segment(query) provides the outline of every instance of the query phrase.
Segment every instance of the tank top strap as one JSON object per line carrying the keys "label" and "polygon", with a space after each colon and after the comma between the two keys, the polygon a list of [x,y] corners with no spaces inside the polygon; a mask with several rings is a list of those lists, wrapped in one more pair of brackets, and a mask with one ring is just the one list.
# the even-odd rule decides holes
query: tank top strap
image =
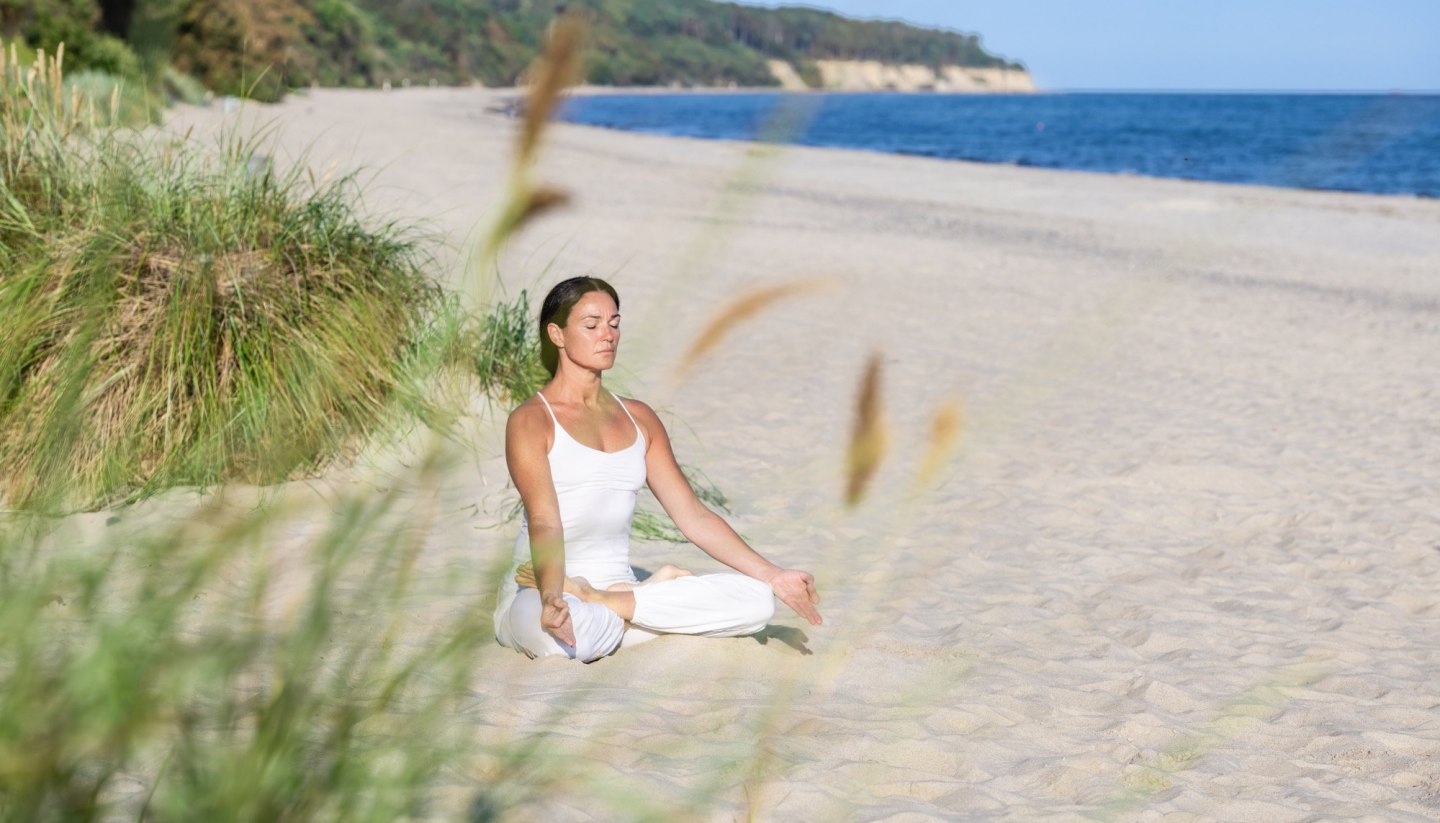
{"label": "tank top strap", "polygon": [[542,393],[537,392],[536,396],[542,401],[556,426],[559,427],[558,419],[555,415],[552,408]]}
{"label": "tank top strap", "polygon": [[636,431],[638,436],[643,439],[643,432],[636,421],[623,400],[617,395],[612,394],[620,405],[622,409],[630,420]]}

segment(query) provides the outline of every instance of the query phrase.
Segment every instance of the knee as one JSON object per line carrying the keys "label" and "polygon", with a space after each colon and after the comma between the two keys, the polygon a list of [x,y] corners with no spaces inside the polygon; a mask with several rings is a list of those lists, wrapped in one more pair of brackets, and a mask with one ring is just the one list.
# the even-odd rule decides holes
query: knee
{"label": "knee", "polygon": [[574,646],[562,643],[543,629],[540,624],[541,609],[538,593],[531,589],[523,589],[509,610],[505,632],[496,632],[502,644],[509,645],[532,658],[540,657],[563,656],[589,663],[614,652],[619,646],[624,634],[624,621],[615,613],[604,607],[584,603],[567,595],[566,600],[570,610],[572,628],[576,641]]}
{"label": "knee", "polygon": [[742,626],[740,634],[752,634],[763,630],[774,617],[775,609],[775,599],[769,585],[755,579],[747,577],[743,579],[746,585],[741,590],[737,605],[737,617]]}
{"label": "knee", "polygon": [[572,658],[588,663],[612,653],[619,647],[625,632],[624,621],[614,612],[605,607],[588,604],[578,609],[572,603],[571,618],[576,640],[575,648],[569,650]]}
{"label": "knee", "polygon": [[540,609],[538,599],[533,589],[522,589],[504,612],[497,614],[495,629],[496,638],[501,644],[524,654],[532,659],[543,654],[543,639],[535,630],[538,626]]}

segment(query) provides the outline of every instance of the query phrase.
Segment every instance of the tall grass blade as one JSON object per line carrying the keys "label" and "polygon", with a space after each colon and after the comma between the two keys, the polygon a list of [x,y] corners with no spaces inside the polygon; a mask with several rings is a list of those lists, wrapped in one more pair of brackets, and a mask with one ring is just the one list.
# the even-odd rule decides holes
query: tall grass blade
{"label": "tall grass blade", "polygon": [[803,279],[752,289],[736,297],[712,317],[679,360],[674,373],[676,381],[683,380],[709,352],[716,348],[725,337],[737,327],[750,320],[774,304],[782,300],[819,291],[828,286],[828,281],[816,279]]}
{"label": "tall grass blade", "polygon": [[517,163],[527,165],[533,162],[546,126],[559,102],[562,92],[580,78],[580,56],[585,34],[585,26],[579,18],[571,13],[555,19],[544,54],[531,69],[522,127],[517,148]]}
{"label": "tall grass blade", "polygon": [[[565,88],[573,84],[580,77],[580,54],[585,34],[585,25],[574,14],[564,14],[555,20],[544,52],[528,72],[529,80],[523,119],[503,204],[478,253],[473,258],[476,265],[488,266],[511,236],[534,217],[569,203],[569,193],[556,187],[535,184],[531,176],[531,167],[536,160],[545,130]],[[491,278],[471,271],[466,293],[469,311],[478,311],[488,303],[487,290]]]}
{"label": "tall grass blade", "polygon": [[853,508],[862,501],[870,481],[882,461],[887,449],[888,437],[884,420],[881,395],[883,366],[881,354],[877,351],[870,355],[858,389],[855,405],[855,422],[848,448],[844,500],[846,508]]}

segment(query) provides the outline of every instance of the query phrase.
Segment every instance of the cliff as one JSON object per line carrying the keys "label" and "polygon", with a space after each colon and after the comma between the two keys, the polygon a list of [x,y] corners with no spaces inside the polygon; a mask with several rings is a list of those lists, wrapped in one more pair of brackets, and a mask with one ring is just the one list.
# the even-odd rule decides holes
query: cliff
{"label": "cliff", "polygon": [[[903,64],[886,63],[876,60],[817,60],[814,65],[819,75],[818,89],[841,91],[892,91],[911,92],[928,91],[945,93],[1032,92],[1036,90],[1032,78],[1023,67],[984,67],[945,65],[937,69],[927,65],[911,63]],[[811,89],[789,61],[772,59],[767,65],[781,87],[793,90]]]}

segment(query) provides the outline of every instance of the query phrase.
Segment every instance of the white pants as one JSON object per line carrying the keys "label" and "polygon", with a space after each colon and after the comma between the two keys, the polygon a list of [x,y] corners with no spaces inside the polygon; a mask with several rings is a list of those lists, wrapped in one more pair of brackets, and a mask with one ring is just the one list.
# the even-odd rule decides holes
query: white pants
{"label": "white pants", "polygon": [[631,629],[627,632],[624,620],[605,606],[587,603],[565,593],[576,641],[573,647],[562,643],[540,627],[541,601],[535,588],[520,588],[508,609],[497,615],[496,635],[499,642],[531,657],[562,656],[588,662],[612,653],[623,644],[629,646],[666,633],[721,637],[744,636],[760,632],[774,615],[774,598],[768,585],[743,575],[726,573],[684,577],[640,586],[634,590],[635,608]]}

